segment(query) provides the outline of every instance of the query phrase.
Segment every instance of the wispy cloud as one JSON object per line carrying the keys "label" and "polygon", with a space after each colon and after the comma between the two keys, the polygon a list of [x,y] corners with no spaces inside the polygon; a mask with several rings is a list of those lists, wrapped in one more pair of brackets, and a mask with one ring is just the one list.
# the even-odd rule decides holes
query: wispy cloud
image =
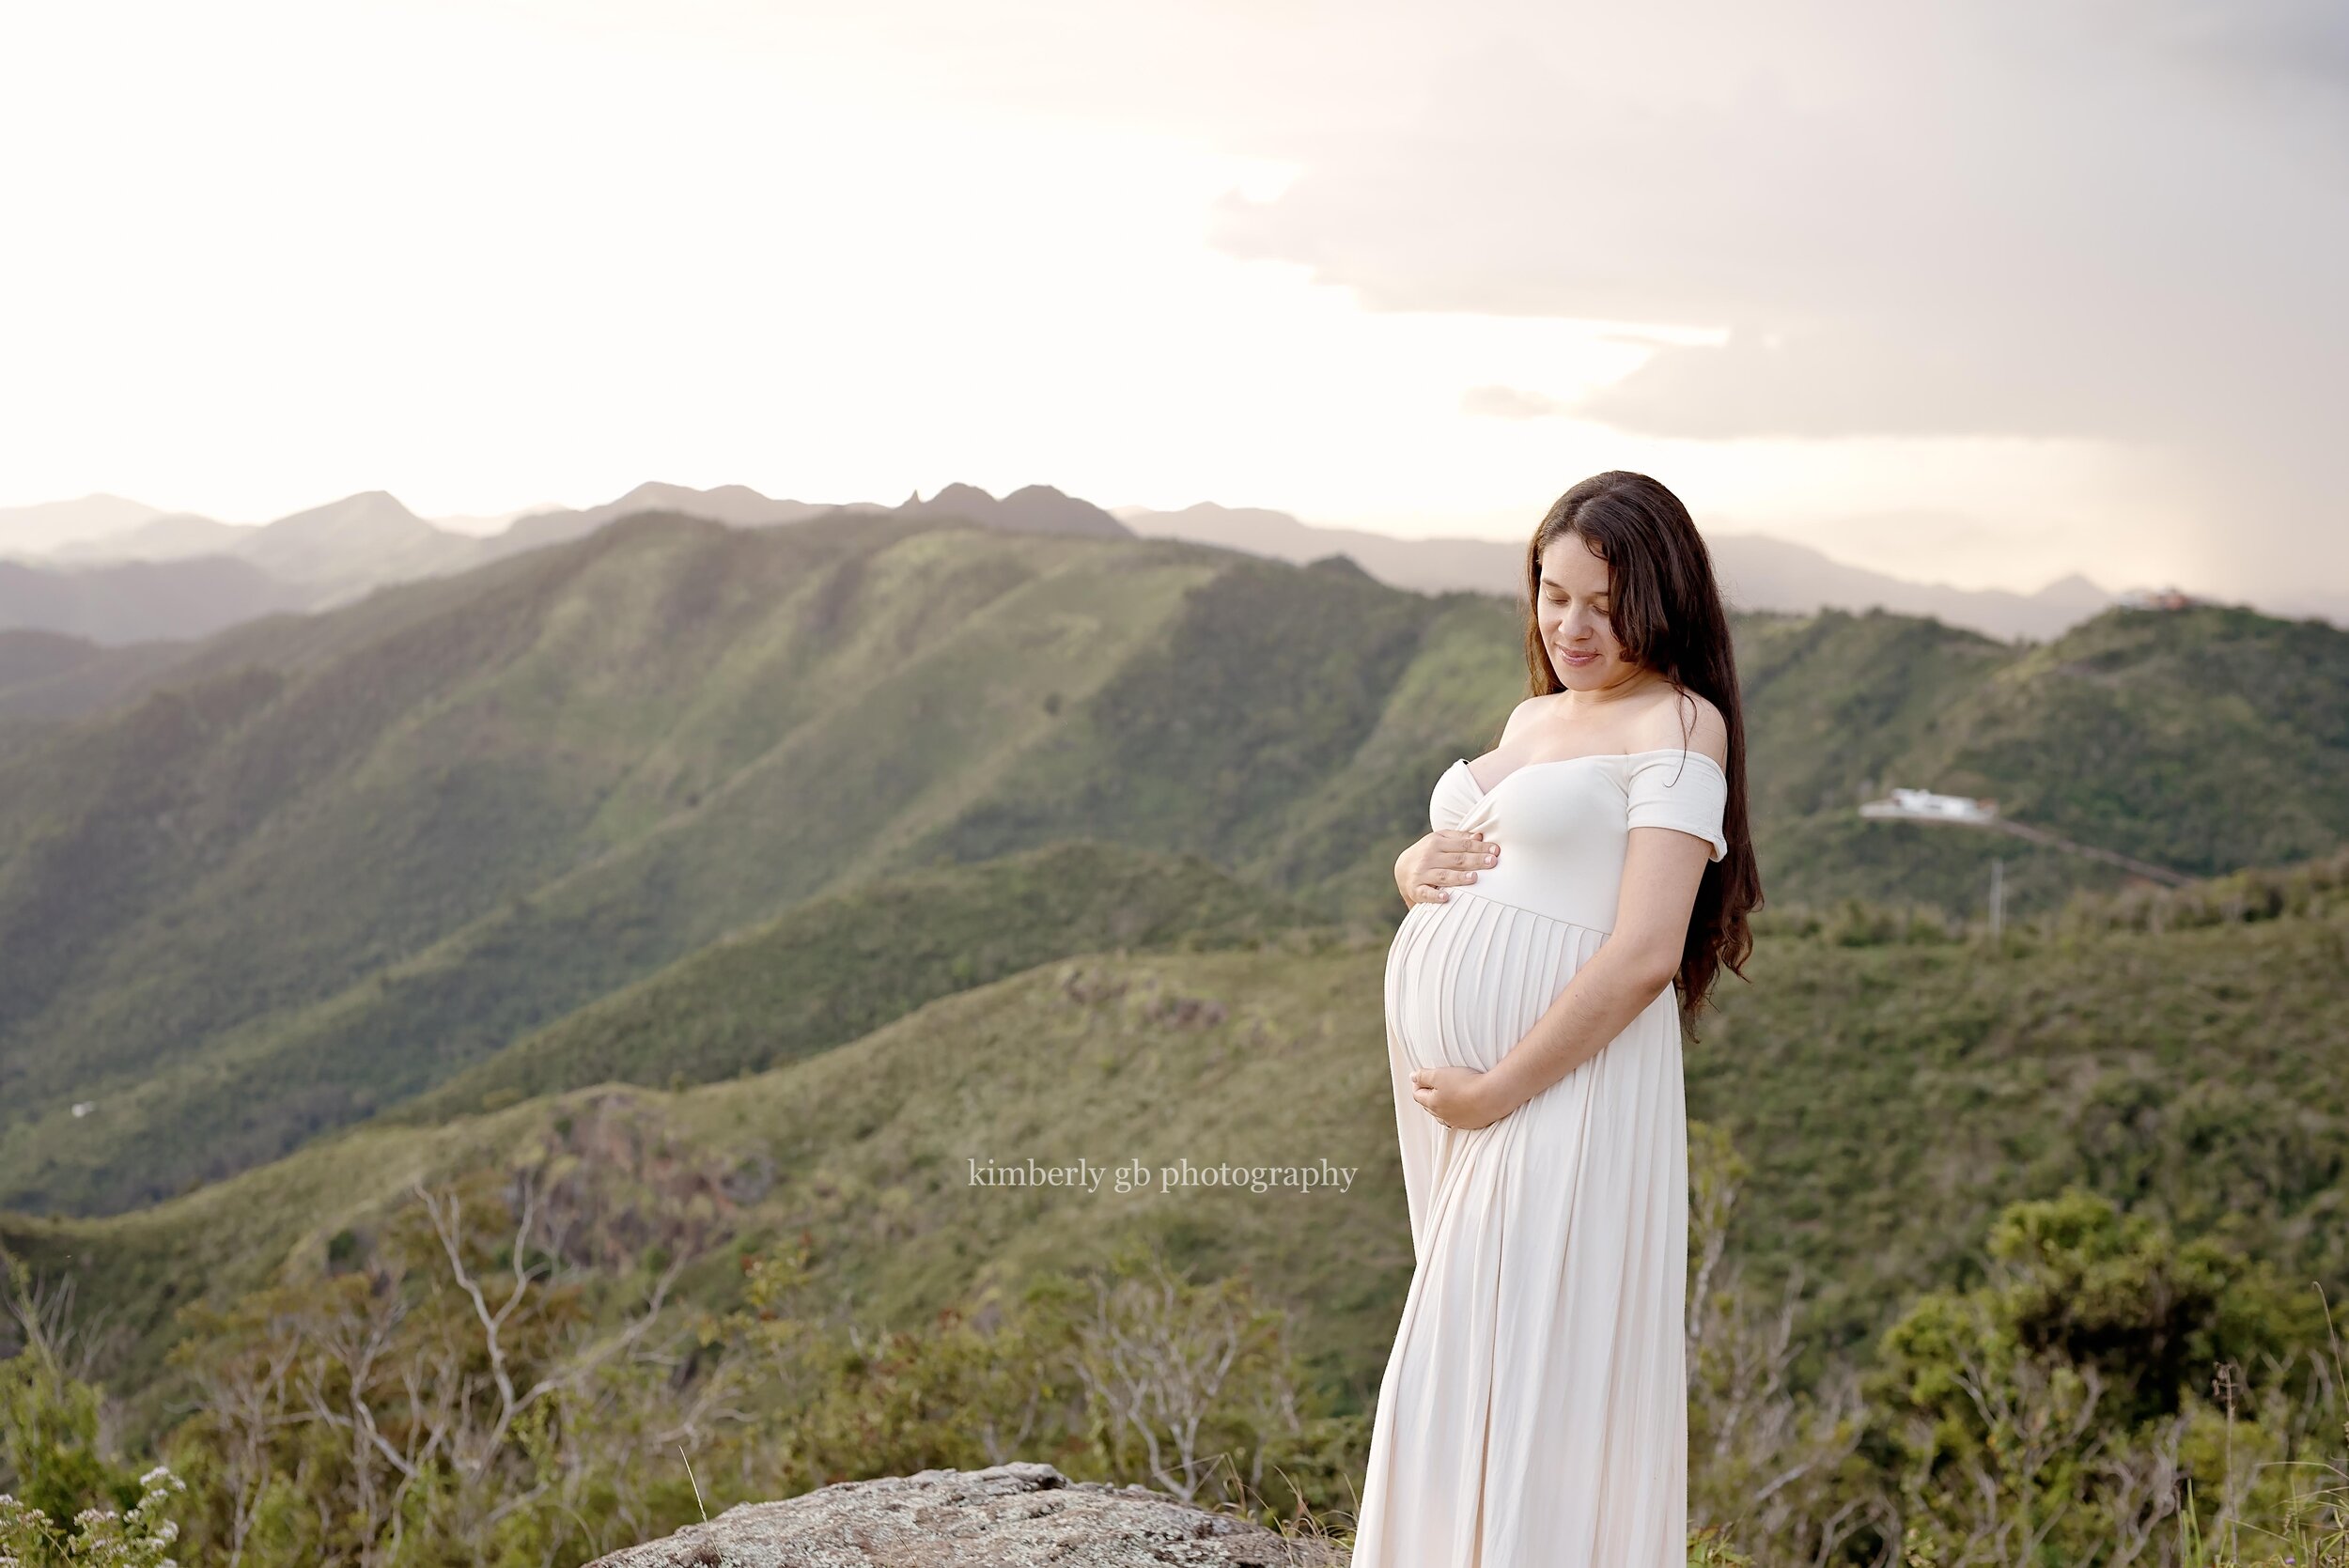
{"label": "wispy cloud", "polygon": [[1475,416],[1509,419],[1528,419],[1558,416],[1567,413],[1570,404],[1541,393],[1502,385],[1483,385],[1470,388],[1464,393],[1461,401],[1462,411]]}
{"label": "wispy cloud", "polygon": [[1221,207],[1216,238],[1237,255],[1300,261],[1379,308],[1692,322],[1729,328],[1719,345],[1668,347],[1573,410],[1638,434],[1703,439],[1908,436],[2082,438],[2127,442],[2173,471],[2202,509],[2212,575],[2274,590],[2314,575],[2349,589],[2330,409],[2349,349],[2349,294],[2337,280],[2349,242],[2349,10],[2315,0],[2248,6],[2196,0],[2131,5],[2081,1],[2026,9],[1975,5],[1614,8],[1569,12],[1502,4],[1447,11],[1444,32],[1394,41],[1428,51],[1427,68],[1386,116],[1356,101],[1346,136],[1315,138],[1306,171],[1276,202]]}

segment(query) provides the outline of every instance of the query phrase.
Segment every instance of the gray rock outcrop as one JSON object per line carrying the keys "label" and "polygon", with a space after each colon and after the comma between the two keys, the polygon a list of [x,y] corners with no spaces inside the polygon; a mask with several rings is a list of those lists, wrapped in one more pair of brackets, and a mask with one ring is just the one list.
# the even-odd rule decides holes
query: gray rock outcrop
{"label": "gray rock outcrop", "polygon": [[1346,1553],[1327,1542],[1286,1538],[1252,1523],[1196,1508],[1143,1487],[1071,1482],[1050,1464],[1017,1463],[973,1471],[933,1469],[908,1476],[836,1484],[788,1500],[740,1505],[667,1538],[603,1557],[588,1568],[1345,1568]]}

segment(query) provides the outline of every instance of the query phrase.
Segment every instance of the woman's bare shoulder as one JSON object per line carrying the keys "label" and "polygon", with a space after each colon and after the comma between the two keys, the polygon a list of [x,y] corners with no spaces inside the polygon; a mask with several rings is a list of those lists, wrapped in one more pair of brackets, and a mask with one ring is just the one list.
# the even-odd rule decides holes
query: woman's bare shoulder
{"label": "woman's bare shoulder", "polygon": [[1501,735],[1502,744],[1517,736],[1528,723],[1538,726],[1557,700],[1558,693],[1530,695],[1517,703],[1506,720]]}
{"label": "woman's bare shoulder", "polygon": [[1728,759],[1728,726],[1717,705],[1693,691],[1667,691],[1641,717],[1641,749],[1664,749],[1687,746],[1726,768]]}

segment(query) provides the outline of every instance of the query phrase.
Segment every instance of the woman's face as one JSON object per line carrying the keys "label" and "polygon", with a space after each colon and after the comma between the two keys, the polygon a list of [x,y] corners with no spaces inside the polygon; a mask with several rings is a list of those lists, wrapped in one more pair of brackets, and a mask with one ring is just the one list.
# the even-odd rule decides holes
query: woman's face
{"label": "woman's face", "polygon": [[1574,691],[1596,691],[1639,675],[1639,667],[1626,660],[1611,623],[1611,574],[1607,564],[1579,535],[1565,534],[1551,541],[1542,551],[1540,579],[1536,593],[1536,625],[1561,683]]}

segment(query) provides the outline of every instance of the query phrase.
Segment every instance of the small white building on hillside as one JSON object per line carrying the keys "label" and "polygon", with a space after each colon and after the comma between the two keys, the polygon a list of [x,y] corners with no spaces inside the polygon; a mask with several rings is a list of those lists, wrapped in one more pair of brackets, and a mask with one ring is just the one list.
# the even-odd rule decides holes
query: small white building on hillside
{"label": "small white building on hillside", "polygon": [[1859,807],[1862,816],[1986,823],[1997,816],[1995,800],[1937,793],[1923,789],[1893,787],[1886,799],[1865,802]]}

